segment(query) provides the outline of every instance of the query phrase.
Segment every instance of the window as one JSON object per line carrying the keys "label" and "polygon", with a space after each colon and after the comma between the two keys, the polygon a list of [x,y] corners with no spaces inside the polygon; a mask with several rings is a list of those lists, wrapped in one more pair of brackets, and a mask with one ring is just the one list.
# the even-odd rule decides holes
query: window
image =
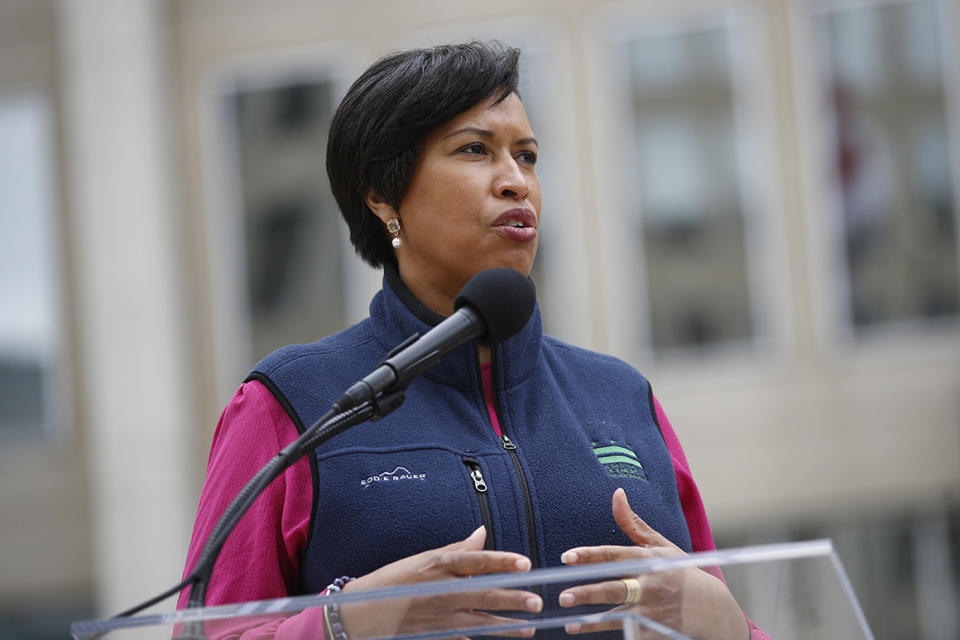
{"label": "window", "polygon": [[38,437],[55,425],[60,400],[58,377],[63,369],[58,303],[57,256],[53,195],[55,182],[52,173],[50,117],[47,101],[40,95],[26,94],[0,98],[0,437]]}
{"label": "window", "polygon": [[620,282],[617,305],[634,318],[615,330],[615,335],[632,333],[631,338],[621,338],[624,348],[663,356],[693,351],[738,349],[768,337],[767,321],[758,311],[758,303],[764,299],[755,263],[768,249],[756,244],[765,223],[755,212],[777,213],[757,200],[769,181],[757,151],[764,124],[752,117],[757,96],[755,72],[749,59],[752,36],[749,21],[726,14],[667,19],[614,26],[606,66],[611,69],[612,88],[598,92],[617,104],[609,110],[616,124],[604,148],[616,150],[598,157],[601,175],[616,174],[606,188],[618,194],[617,216],[608,227],[620,235],[616,272]]}
{"label": "window", "polygon": [[846,319],[857,333],[903,321],[929,321],[957,316],[960,311],[960,266],[958,262],[957,197],[952,180],[956,131],[951,132],[947,116],[950,103],[943,78],[959,71],[945,52],[947,3],[928,1],[888,3],[824,9],[816,19],[823,97],[833,125],[827,160],[834,187],[833,225],[840,239],[838,266],[847,284],[844,299]]}
{"label": "window", "polygon": [[312,341],[345,328],[343,254],[351,250],[343,241],[342,221],[326,177],[326,137],[335,106],[333,84],[327,81],[303,80],[270,87],[234,91],[223,98],[227,119],[233,126],[236,171],[245,261],[242,279],[249,312],[251,351],[254,360],[285,344]]}

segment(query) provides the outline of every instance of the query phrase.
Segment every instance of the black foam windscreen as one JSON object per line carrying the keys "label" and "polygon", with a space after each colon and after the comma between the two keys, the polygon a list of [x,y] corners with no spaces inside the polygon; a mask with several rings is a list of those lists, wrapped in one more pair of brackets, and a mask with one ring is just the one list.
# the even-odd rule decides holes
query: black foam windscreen
{"label": "black foam windscreen", "polygon": [[467,305],[474,309],[482,319],[486,327],[486,333],[477,339],[480,344],[488,346],[504,341],[520,331],[527,323],[535,307],[536,299],[535,288],[531,280],[518,271],[507,267],[498,267],[479,272],[464,285],[455,301],[455,309]]}

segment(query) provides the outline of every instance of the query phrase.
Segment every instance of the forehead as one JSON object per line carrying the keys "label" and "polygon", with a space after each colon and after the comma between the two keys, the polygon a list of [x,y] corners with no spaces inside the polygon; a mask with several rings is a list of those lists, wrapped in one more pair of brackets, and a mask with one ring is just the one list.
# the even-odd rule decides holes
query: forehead
{"label": "forehead", "polygon": [[511,93],[503,100],[495,104],[496,96],[489,97],[477,103],[467,110],[459,114],[433,132],[430,137],[435,140],[454,134],[460,130],[466,128],[483,129],[499,135],[507,135],[511,137],[522,138],[534,137],[524,108],[519,98],[515,93]]}

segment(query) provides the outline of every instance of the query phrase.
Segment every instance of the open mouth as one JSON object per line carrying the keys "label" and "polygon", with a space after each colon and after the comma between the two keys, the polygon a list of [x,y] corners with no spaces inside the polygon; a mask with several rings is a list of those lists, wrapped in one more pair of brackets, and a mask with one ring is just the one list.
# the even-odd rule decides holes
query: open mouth
{"label": "open mouth", "polygon": [[502,213],[493,224],[496,226],[515,229],[536,229],[537,225],[537,220],[536,215],[532,210],[524,208],[518,208]]}
{"label": "open mouth", "polygon": [[526,209],[515,209],[504,213],[495,221],[494,226],[501,233],[511,240],[522,243],[531,242],[537,238],[537,219],[532,210]]}

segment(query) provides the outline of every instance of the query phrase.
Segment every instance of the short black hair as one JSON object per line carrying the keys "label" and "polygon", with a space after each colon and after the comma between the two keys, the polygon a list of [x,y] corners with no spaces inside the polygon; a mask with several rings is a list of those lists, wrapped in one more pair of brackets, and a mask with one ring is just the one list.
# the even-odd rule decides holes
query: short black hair
{"label": "short black hair", "polygon": [[383,57],[368,68],[350,87],[333,117],[327,143],[327,169],[332,191],[350,231],[350,239],[358,255],[371,266],[378,267],[395,258],[385,226],[366,205],[365,198],[371,188],[397,209],[405,195],[421,155],[424,140],[433,131],[482,100],[493,97],[499,102],[517,91],[519,50],[497,41],[446,45],[401,51]]}

